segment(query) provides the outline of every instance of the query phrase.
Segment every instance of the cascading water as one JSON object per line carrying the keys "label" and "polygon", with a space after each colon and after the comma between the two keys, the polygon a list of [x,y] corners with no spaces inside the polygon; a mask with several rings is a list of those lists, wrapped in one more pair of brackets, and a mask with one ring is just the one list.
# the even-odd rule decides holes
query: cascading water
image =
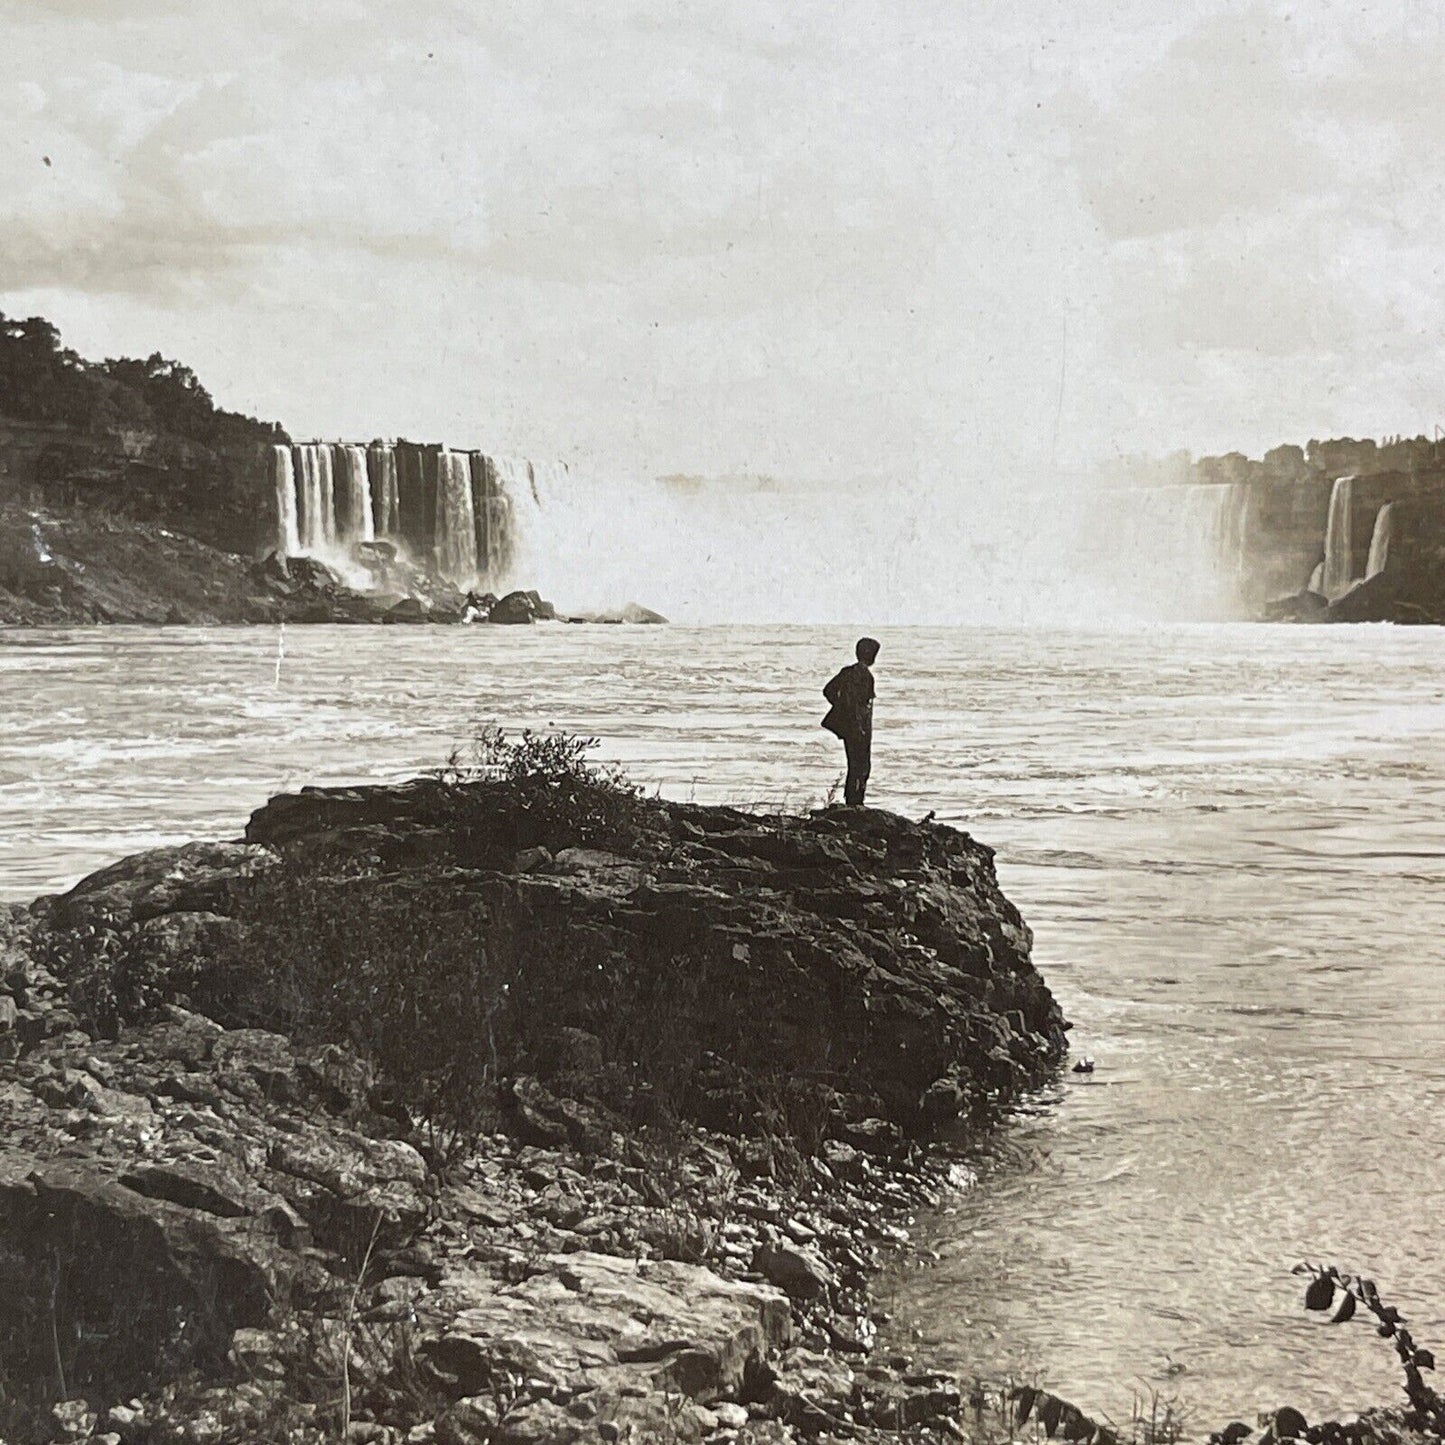
{"label": "cascading water", "polygon": [[[372,501],[365,454],[360,447],[311,443],[274,449],[279,519],[276,545],[287,555],[312,555],[345,566],[349,560],[347,554],[352,543],[373,539]],[[288,530],[282,480],[289,468],[295,512]]]}
{"label": "cascading water", "polygon": [[316,446],[296,445],[292,450],[295,472],[299,480],[299,550],[308,553],[314,552],[324,545],[325,530],[319,461],[319,450]]}
{"label": "cascading water", "polygon": [[509,499],[513,514],[524,528],[527,524],[526,519],[535,519],[540,513],[532,466],[526,459],[511,457],[494,457],[489,459],[494,469],[499,491]]}
{"label": "cascading water", "polygon": [[904,481],[831,488],[790,487],[763,481],[672,483],[581,478],[564,465],[400,443],[293,447],[290,457],[298,500],[298,549],[344,567],[353,542],[384,536],[461,588],[536,588],[568,610],[609,610],[637,600],[682,620],[1030,623],[1036,621],[1224,618],[1238,615],[1251,492],[1244,484],[1100,487],[1060,481],[1057,485]]}
{"label": "cascading water", "polygon": [[472,492],[470,456],[465,453],[442,450],[438,462],[438,479],[436,495],[435,552],[437,566],[442,575],[460,586],[469,587],[478,579],[477,534]]}
{"label": "cascading water", "polygon": [[1393,528],[1392,522],[1394,507],[1394,502],[1387,502],[1381,506],[1377,513],[1372,534],[1366,570],[1366,578],[1373,577],[1384,570],[1388,564]]}
{"label": "cascading water", "polygon": [[1222,485],[1223,497],[1219,499],[1215,515],[1215,525],[1212,531],[1213,552],[1221,567],[1237,581],[1245,571],[1251,489],[1247,484],[1236,482]]}
{"label": "cascading water", "polygon": [[357,542],[371,541],[375,538],[371,491],[365,452],[361,447],[353,445],[339,445],[333,449],[337,483],[338,539],[344,547]]}
{"label": "cascading water", "polygon": [[285,445],[277,445],[272,447],[272,465],[277,517],[276,548],[283,557],[296,556],[301,550],[295,477],[291,449]]}
{"label": "cascading water", "polygon": [[474,451],[469,457],[479,580],[484,587],[499,593],[509,589],[513,580],[514,534],[513,512],[510,498],[502,488],[495,459]]}
{"label": "cascading water", "polygon": [[1352,515],[1354,476],[1343,476],[1334,481],[1329,502],[1322,584],[1323,594],[1331,600],[1342,594],[1354,580]]}
{"label": "cascading water", "polygon": [[319,493],[318,512],[320,546],[331,547],[336,539],[337,528],[336,523],[335,482],[332,449],[326,445],[319,445],[311,449],[315,454]]}
{"label": "cascading water", "polygon": [[388,444],[376,443],[367,449],[367,465],[371,488],[373,519],[373,537],[391,539],[400,535],[399,500],[395,449]]}

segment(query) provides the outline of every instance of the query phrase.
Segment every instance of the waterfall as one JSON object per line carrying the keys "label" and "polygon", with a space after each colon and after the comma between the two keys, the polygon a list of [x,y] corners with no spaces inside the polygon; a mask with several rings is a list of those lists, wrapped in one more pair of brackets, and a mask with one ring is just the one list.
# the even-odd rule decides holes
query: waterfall
{"label": "waterfall", "polygon": [[319,508],[321,529],[321,544],[328,547],[334,544],[337,534],[337,521],[334,464],[332,450],[329,445],[319,445],[314,448],[319,482],[320,499]]}
{"label": "waterfall", "polygon": [[438,461],[438,477],[436,495],[435,554],[437,565],[442,574],[460,586],[471,587],[477,579],[477,534],[472,491],[470,458],[466,453],[441,451]]}
{"label": "waterfall", "polygon": [[376,443],[367,449],[367,464],[371,490],[373,518],[373,536],[379,538],[396,538],[400,532],[399,500],[395,449],[388,444]]}
{"label": "waterfall", "polygon": [[509,590],[516,580],[514,568],[517,532],[512,498],[506,489],[497,459],[477,453],[472,458],[473,497],[477,526],[479,572],[486,588],[499,593]]}
{"label": "waterfall", "polygon": [[1223,496],[1219,499],[1213,531],[1213,544],[1216,557],[1223,571],[1236,579],[1244,574],[1247,562],[1248,519],[1251,488],[1247,483],[1233,482],[1222,486]]}
{"label": "waterfall", "polygon": [[[299,549],[345,570],[351,544],[369,535],[395,541],[412,561],[465,588],[536,588],[568,610],[609,610],[634,599],[681,620],[1032,623],[1088,618],[1121,622],[1224,619],[1240,615],[1239,591],[1257,491],[1244,483],[1098,486],[1052,478],[903,474],[843,485],[794,486],[756,477],[719,481],[579,475],[563,465],[401,442],[296,446],[290,450]],[[273,478],[279,500],[284,460],[277,452]]]}
{"label": "waterfall", "polygon": [[324,526],[318,447],[307,445],[299,445],[292,448],[293,464],[299,480],[299,550],[310,554],[324,544]]}
{"label": "waterfall", "polygon": [[522,575],[517,565],[519,537],[524,534],[535,534],[538,509],[532,486],[530,464],[524,459],[490,456],[475,452],[471,458],[472,493],[477,545],[477,576],[487,589],[501,593],[517,585],[532,587],[538,585],[529,574]]}
{"label": "waterfall", "polygon": [[532,466],[527,460],[513,457],[499,457],[491,459],[500,493],[508,499],[510,511],[520,529],[526,531],[534,530],[541,511],[534,483]]}
{"label": "waterfall", "polygon": [[[1067,570],[1088,579],[1109,580],[1117,598],[1133,598],[1131,606],[1144,614],[1195,619],[1237,616],[1244,555],[1246,513],[1250,489],[1244,484],[1190,484],[1104,488],[1091,499],[1076,499],[1086,509],[1079,525],[1079,548],[1066,564]],[[1066,516],[1059,502],[1061,522]]]}
{"label": "waterfall", "polygon": [[276,549],[282,557],[296,556],[301,550],[298,522],[297,496],[291,449],[283,444],[272,447],[272,464],[277,516]]}
{"label": "waterfall", "polygon": [[375,535],[371,489],[365,452],[360,446],[337,445],[334,452],[338,482],[337,497],[338,535],[343,545],[374,540]]}
{"label": "waterfall", "polygon": [[1343,476],[1334,481],[1329,502],[1322,587],[1324,596],[1332,600],[1347,590],[1354,578],[1352,520],[1354,476]]}
{"label": "waterfall", "polygon": [[1372,577],[1383,571],[1388,564],[1392,535],[1393,502],[1387,502],[1380,507],[1377,513],[1372,534],[1366,570],[1366,578]]}
{"label": "waterfall", "polygon": [[566,463],[558,461],[530,462],[531,490],[534,503],[540,508],[544,508],[564,496],[569,482],[569,470]]}
{"label": "waterfall", "polygon": [[313,555],[333,547],[343,529],[338,527],[338,501],[348,507],[351,483],[346,477],[351,463],[343,457],[340,469],[344,478],[340,499],[336,485],[336,467],[331,446],[324,444],[302,444],[291,447],[291,457],[299,502],[298,531],[298,552]]}

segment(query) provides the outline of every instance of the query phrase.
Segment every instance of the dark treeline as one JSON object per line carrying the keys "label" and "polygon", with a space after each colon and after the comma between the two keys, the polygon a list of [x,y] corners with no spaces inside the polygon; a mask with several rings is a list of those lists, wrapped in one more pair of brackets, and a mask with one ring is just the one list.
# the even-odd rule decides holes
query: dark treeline
{"label": "dark treeline", "polygon": [[1283,445],[1266,452],[1262,460],[1255,461],[1238,452],[1198,459],[1194,467],[1196,479],[1203,482],[1300,481],[1313,477],[1331,480],[1346,475],[1366,476],[1381,473],[1416,473],[1436,470],[1445,464],[1445,442],[1419,436],[1413,438],[1389,437],[1382,440],[1345,438],[1309,441],[1305,446]]}
{"label": "dark treeline", "polygon": [[1346,475],[1369,476],[1384,473],[1415,475],[1445,471],[1445,440],[1421,436],[1411,437],[1310,439],[1305,445],[1284,444],[1267,451],[1261,459],[1253,459],[1239,451],[1195,459],[1185,450],[1162,457],[1127,457],[1109,464],[1107,470],[1114,478],[1142,485],[1245,483],[1296,483],[1308,481],[1331,481]]}
{"label": "dark treeline", "polygon": [[120,358],[91,363],[62,345],[59,330],[44,318],[13,319],[0,312],[0,415],[13,420],[64,426],[91,433],[127,429],[166,433],[210,447],[283,439],[285,434],[278,425],[219,408],[190,367],[154,353],[145,359]]}

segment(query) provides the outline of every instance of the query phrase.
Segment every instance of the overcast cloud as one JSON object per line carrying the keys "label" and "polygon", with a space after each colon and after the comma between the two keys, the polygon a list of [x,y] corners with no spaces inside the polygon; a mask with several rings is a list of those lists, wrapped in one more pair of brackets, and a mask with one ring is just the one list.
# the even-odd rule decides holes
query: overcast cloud
{"label": "overcast cloud", "polygon": [[0,309],[50,315],[83,354],[167,352],[193,364],[222,403],[281,420],[296,436],[405,436],[593,462],[618,473],[767,471],[796,476],[1036,472],[1054,462],[1139,451],[1252,449],[1315,435],[1428,431],[1445,416],[1441,260],[1445,196],[1434,148],[1445,127],[1443,8],[1434,3],[1263,5],[1071,0],[834,0],[830,3],[446,3],[442,0],[249,0],[0,0],[7,63],[0,78]]}

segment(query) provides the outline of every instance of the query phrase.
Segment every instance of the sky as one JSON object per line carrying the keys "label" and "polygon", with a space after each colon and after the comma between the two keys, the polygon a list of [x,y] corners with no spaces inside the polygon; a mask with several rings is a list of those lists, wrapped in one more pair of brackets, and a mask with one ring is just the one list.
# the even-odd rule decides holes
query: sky
{"label": "sky", "polygon": [[456,3],[446,0],[0,0],[0,311],[49,316],[84,356],[163,353],[191,364],[221,404],[282,422],[296,438],[404,437],[588,464],[614,475],[761,473],[804,479],[1037,474],[1129,453],[1250,451],[1321,435],[1431,432],[1445,417],[1444,171],[1445,5],[1424,2],[1215,4],[1189,0],[735,0],[640,0]]}

